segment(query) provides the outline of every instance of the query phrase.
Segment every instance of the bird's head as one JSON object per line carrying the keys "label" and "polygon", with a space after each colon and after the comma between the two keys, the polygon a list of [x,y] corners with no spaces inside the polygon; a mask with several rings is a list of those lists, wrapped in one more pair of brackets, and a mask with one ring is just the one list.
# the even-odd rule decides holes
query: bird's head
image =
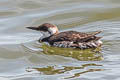
{"label": "bird's head", "polygon": [[50,35],[57,34],[58,33],[58,29],[57,26],[54,25],[49,23],[45,23],[37,27],[26,27],[29,29],[40,31],[44,32],[48,32]]}

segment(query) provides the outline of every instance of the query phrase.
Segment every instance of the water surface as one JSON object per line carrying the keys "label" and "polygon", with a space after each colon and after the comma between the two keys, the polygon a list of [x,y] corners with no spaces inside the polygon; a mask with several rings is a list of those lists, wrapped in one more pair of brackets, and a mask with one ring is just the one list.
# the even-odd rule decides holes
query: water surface
{"label": "water surface", "polygon": [[[1,0],[0,3],[0,59],[0,79],[3,80],[81,80],[79,79],[86,80],[120,80],[120,61],[119,63],[120,57],[120,1],[118,0],[62,0],[43,0],[45,1],[39,0]],[[26,29],[26,27],[31,26],[37,26],[46,22],[56,24],[61,31],[73,30],[83,32],[91,32],[99,30],[104,31],[98,36],[103,36],[102,40],[103,44],[102,48],[85,50],[71,49],[57,48],[48,46],[43,43],[38,43],[38,39],[43,35],[39,32]]]}

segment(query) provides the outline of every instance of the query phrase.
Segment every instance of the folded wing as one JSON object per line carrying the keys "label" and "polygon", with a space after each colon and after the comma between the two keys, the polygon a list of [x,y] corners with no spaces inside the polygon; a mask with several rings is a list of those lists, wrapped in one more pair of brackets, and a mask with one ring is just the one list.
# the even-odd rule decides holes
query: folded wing
{"label": "folded wing", "polygon": [[98,40],[102,37],[96,37],[95,35],[99,34],[101,31],[97,31],[90,34],[84,33],[73,31],[69,31],[65,32],[62,32],[58,34],[51,36],[48,41],[52,44],[54,43],[52,42],[66,41],[70,41],[75,43],[82,42],[88,42],[94,40]]}

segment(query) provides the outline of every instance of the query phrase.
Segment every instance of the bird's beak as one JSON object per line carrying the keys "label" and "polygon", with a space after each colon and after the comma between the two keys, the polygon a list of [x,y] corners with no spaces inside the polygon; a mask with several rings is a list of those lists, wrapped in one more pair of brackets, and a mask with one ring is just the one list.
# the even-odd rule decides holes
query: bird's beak
{"label": "bird's beak", "polygon": [[26,27],[26,28],[34,30],[40,30],[36,27]]}

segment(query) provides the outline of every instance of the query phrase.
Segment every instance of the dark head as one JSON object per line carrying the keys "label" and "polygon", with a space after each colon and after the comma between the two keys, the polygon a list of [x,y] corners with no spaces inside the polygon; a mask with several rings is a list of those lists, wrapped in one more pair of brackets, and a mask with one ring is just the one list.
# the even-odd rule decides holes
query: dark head
{"label": "dark head", "polygon": [[51,34],[57,34],[58,33],[58,29],[57,26],[54,25],[49,23],[45,23],[37,27],[26,27],[29,29],[40,31],[47,32]]}

